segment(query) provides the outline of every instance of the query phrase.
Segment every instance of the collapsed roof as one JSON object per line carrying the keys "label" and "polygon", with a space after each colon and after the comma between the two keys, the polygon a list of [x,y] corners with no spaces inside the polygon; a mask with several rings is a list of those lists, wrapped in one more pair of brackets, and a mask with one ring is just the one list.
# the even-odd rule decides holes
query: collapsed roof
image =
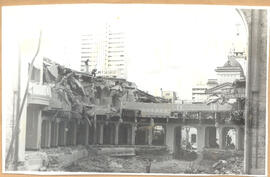
{"label": "collapsed roof", "polygon": [[84,115],[91,116],[95,114],[117,114],[119,115],[122,103],[125,102],[138,102],[159,103],[163,103],[168,102],[167,100],[162,98],[151,95],[141,90],[139,90],[135,84],[124,79],[95,76],[95,73],[86,73],[75,71],[69,68],[67,68],[49,60],[50,59],[44,59],[43,66],[43,83],[51,86],[52,96],[48,110],[58,110],[70,112],[74,113],[73,117],[83,117]]}

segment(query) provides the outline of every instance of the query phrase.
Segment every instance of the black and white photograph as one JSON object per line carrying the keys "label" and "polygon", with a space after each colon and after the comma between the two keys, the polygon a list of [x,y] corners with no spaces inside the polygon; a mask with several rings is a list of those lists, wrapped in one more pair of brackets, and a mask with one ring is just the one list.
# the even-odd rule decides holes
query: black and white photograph
{"label": "black and white photograph", "polygon": [[267,176],[268,121],[267,116],[267,98],[269,47],[269,7],[205,5],[159,4],[59,4],[57,5],[26,5],[2,6],[2,173],[21,174],[53,175],[121,174],[136,175],[248,175]]}

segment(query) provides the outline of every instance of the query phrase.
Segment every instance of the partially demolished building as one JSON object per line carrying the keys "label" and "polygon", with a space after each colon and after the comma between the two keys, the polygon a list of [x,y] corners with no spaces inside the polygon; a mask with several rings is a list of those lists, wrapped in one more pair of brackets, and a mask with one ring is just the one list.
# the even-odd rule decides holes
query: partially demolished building
{"label": "partially demolished building", "polygon": [[[214,148],[217,140],[221,149],[225,148],[226,142],[225,133],[231,128],[235,128],[237,132],[237,142],[235,149],[239,150],[243,149],[243,117],[239,119],[235,118],[232,113],[232,105],[217,102],[210,104],[173,104],[162,98],[155,97],[138,89],[135,84],[122,79],[97,77],[93,74],[79,72],[66,68],[47,59],[44,59],[43,72],[43,86],[33,86],[28,100],[27,115],[26,142],[26,150],[38,150],[42,148],[48,148],[62,146],[91,145],[152,145],[167,146],[171,153],[176,153],[180,146],[176,146],[181,138],[181,131],[174,131],[183,126],[191,126],[197,128],[198,132],[197,137],[198,151],[202,151],[205,147]],[[39,96],[38,92],[45,90],[40,87],[46,88],[47,96]],[[218,129],[220,133],[216,133]]]}
{"label": "partially demolished building", "polygon": [[[14,162],[27,160],[24,155],[25,151],[39,151],[46,148],[86,145],[94,145],[98,146],[109,145],[114,146],[119,145],[135,147],[141,145],[146,147],[159,145],[168,148],[171,155],[179,152],[182,135],[180,129],[184,126],[191,126],[197,128],[197,137],[193,138],[197,144],[197,152],[207,150],[223,150],[227,148],[230,140],[226,138],[228,130],[234,128],[236,132],[234,150],[244,150],[244,173],[248,174],[265,175],[266,142],[267,138],[266,134],[267,126],[266,115],[267,91],[267,37],[267,11],[258,9],[236,10],[244,20],[247,27],[248,37],[248,76],[245,81],[240,81],[228,86],[239,91],[231,93],[230,97],[234,97],[238,94],[239,98],[243,95],[241,91],[245,90],[244,99],[238,99],[236,106],[227,102],[225,97],[217,97],[207,104],[172,104],[163,99],[152,96],[136,88],[135,84],[121,79],[96,77],[94,73],[90,74],[77,72],[59,65],[48,60],[44,60],[44,68],[33,68],[33,74],[30,80],[30,85],[27,91],[27,102],[24,106],[19,131],[15,130],[16,119],[18,111],[15,107],[16,102],[21,102],[15,97],[20,93],[20,89],[15,89],[11,86],[6,89],[10,94],[4,92],[8,97],[13,95],[13,100],[5,103],[7,112],[3,117],[7,124],[3,124],[6,149],[5,157],[9,154],[14,134],[19,134],[19,140],[15,143],[19,148],[18,158]],[[21,82],[25,84],[29,67],[25,64],[18,78],[24,78]],[[15,66],[8,67],[9,73],[14,71]],[[15,77],[6,77],[5,79],[12,79]],[[25,85],[21,86],[24,92]]]}
{"label": "partially demolished building", "polygon": [[[140,114],[139,110],[133,111],[127,109],[123,109],[123,102],[147,102],[156,103],[167,102],[167,100],[153,96],[136,88],[136,85],[123,79],[95,77],[95,75],[91,74],[74,71],[45,59],[43,71],[43,82],[49,93],[46,98],[34,93],[30,95],[28,103],[28,110],[26,136],[26,150],[36,150],[43,148],[80,144],[84,145],[93,144],[135,144],[134,133],[135,127],[129,126],[129,122],[134,122],[135,117]],[[31,89],[38,89],[37,93],[41,89],[34,86]]]}

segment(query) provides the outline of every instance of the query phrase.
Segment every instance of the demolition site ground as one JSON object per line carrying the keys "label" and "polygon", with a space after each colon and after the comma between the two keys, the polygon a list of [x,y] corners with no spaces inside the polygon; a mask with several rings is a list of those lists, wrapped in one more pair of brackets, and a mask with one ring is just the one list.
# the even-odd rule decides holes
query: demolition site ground
{"label": "demolition site ground", "polygon": [[[157,150],[136,151],[136,155],[130,156],[111,156],[107,154],[99,154],[90,147],[88,150],[88,156],[79,159],[67,165],[62,166],[59,164],[63,164],[65,160],[61,159],[54,158],[52,157],[56,157],[52,150],[50,150],[52,155],[51,157],[48,153],[48,158],[47,167],[39,170],[48,171],[55,171],[78,172],[87,172],[110,173],[157,173],[200,174],[241,174],[243,169],[243,154],[239,153],[225,151],[223,152],[218,152],[219,155],[212,153],[205,152],[200,155],[199,154],[195,160],[190,160],[176,159],[163,150],[165,149]],[[71,153],[67,151],[64,153]]]}

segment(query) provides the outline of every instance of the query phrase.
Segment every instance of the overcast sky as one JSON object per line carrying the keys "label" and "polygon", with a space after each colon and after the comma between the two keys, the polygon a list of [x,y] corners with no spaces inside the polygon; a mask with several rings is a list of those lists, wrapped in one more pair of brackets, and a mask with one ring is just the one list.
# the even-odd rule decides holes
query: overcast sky
{"label": "overcast sky", "polygon": [[[126,45],[128,64],[128,80],[136,83],[139,88],[154,94],[159,89],[176,91],[178,96],[182,99],[191,99],[191,90],[192,86],[199,82],[206,82],[208,78],[215,78],[215,74],[214,69],[218,66],[223,65],[227,59],[228,52],[235,38],[236,30],[235,24],[240,24],[241,41],[245,44],[246,33],[240,17],[234,8],[230,7],[206,6],[160,5],[121,5],[89,4],[87,5],[62,5],[40,6],[29,6],[7,7],[3,7],[3,46],[10,46],[3,48],[7,51],[12,51],[12,46],[18,46],[18,44],[10,45],[5,45],[13,41],[21,44],[25,53],[34,53],[36,43],[40,30],[42,30],[42,55],[76,70],[80,70],[80,34],[94,29],[98,30],[104,28],[104,24],[108,22],[115,21],[121,25],[126,36]],[[3,61],[8,59],[12,62],[16,62],[17,58],[13,60],[11,53],[3,51]]]}

